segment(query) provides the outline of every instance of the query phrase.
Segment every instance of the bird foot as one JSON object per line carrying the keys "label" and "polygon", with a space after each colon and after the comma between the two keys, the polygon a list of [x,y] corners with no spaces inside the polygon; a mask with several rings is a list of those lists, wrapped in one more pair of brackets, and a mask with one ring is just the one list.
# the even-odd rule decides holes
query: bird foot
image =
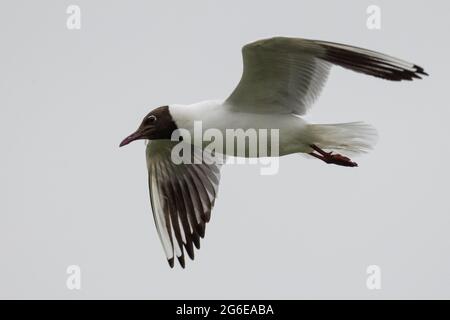
{"label": "bird foot", "polygon": [[311,145],[311,147],[318,153],[312,152],[309,154],[329,164],[335,164],[341,166],[354,167],[359,166],[349,158],[340,154],[330,152],[326,152],[315,145]]}
{"label": "bird foot", "polygon": [[339,154],[332,154],[330,151],[329,155],[328,155],[324,157],[324,161],[331,164],[336,164],[336,165],[352,167],[358,166],[357,163],[354,162],[349,158]]}

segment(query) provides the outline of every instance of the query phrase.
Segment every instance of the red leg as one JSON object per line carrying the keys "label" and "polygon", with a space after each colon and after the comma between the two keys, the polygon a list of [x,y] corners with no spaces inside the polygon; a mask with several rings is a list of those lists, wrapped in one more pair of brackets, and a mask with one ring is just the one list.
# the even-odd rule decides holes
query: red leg
{"label": "red leg", "polygon": [[317,152],[317,153],[313,152],[309,153],[311,155],[325,162],[330,164],[334,164],[342,166],[353,167],[358,166],[357,163],[353,162],[349,158],[339,154],[334,154],[331,152],[326,152],[317,146],[315,145],[311,145],[311,148]]}

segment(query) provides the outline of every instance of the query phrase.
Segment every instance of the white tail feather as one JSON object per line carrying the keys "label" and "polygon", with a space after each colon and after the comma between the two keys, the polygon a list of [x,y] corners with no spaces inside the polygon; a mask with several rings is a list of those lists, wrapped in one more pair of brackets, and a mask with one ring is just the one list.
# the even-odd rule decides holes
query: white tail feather
{"label": "white tail feather", "polygon": [[310,124],[310,133],[314,144],[323,149],[327,150],[339,150],[348,155],[353,155],[367,152],[373,148],[377,141],[377,131],[373,126],[360,122],[353,122],[349,123],[329,124]]}

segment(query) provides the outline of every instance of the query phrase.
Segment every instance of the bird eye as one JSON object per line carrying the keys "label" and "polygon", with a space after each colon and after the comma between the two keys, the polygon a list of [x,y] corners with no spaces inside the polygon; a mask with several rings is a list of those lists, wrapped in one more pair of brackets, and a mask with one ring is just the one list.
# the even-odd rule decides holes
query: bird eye
{"label": "bird eye", "polygon": [[148,122],[150,123],[154,123],[156,120],[157,119],[156,116],[152,115],[150,115],[147,119]]}

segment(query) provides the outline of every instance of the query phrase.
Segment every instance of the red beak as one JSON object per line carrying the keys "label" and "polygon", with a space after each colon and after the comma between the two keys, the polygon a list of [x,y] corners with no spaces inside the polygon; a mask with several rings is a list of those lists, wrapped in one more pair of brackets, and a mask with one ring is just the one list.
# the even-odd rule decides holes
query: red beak
{"label": "red beak", "polygon": [[125,146],[133,141],[140,139],[142,137],[141,132],[137,131],[132,134],[128,136],[120,143],[119,147]]}

